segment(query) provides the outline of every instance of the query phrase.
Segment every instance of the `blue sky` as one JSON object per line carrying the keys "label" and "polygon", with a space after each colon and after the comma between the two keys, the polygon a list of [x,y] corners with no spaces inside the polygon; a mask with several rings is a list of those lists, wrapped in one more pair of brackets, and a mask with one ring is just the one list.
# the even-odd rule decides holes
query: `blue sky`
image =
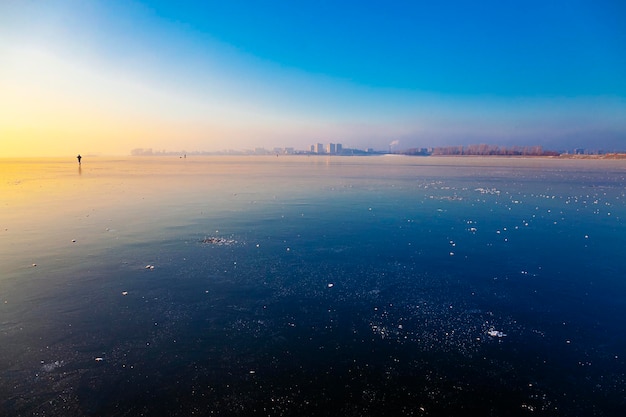
{"label": "blue sky", "polygon": [[374,87],[395,88],[458,94],[534,95],[608,94],[625,92],[624,69],[625,30],[621,27],[626,14],[626,6],[616,3],[603,5],[598,2],[555,1],[411,2],[351,2],[321,1],[303,5],[299,2],[231,2],[203,8],[153,5],[157,15],[184,22],[190,27],[253,55],[287,66],[339,78]]}
{"label": "blue sky", "polygon": [[626,148],[626,3],[619,1],[535,1],[353,2],[223,1],[183,2],[149,1],[50,1],[44,2],[4,2],[0,7],[0,86],[6,92],[0,106],[6,117],[0,121],[0,152],[20,152],[19,144],[61,154],[85,145],[93,153],[126,153],[135,146],[191,151],[283,146],[302,148],[313,142],[342,142],[344,146],[384,148],[396,140],[399,148],[477,143],[505,145],[542,145],[553,150],[580,147],[610,150]]}

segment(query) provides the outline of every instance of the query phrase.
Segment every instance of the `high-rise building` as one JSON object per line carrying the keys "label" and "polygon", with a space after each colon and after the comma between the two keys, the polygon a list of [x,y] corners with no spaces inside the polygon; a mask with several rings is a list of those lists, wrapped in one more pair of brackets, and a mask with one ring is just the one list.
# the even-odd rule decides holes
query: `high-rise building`
{"label": "high-rise building", "polygon": [[326,147],[326,153],[331,154],[335,154],[336,152],[336,145],[333,143],[329,143]]}

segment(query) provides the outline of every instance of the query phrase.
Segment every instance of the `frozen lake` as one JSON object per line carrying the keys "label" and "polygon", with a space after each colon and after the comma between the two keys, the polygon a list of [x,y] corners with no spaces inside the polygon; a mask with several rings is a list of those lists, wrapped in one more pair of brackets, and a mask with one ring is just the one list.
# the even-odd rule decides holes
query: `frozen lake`
{"label": "frozen lake", "polygon": [[133,415],[312,416],[484,415],[619,416],[626,406],[626,161],[375,156],[367,157],[192,157],[185,158],[84,158],[82,168],[70,160],[0,160],[0,415],[119,416]]}

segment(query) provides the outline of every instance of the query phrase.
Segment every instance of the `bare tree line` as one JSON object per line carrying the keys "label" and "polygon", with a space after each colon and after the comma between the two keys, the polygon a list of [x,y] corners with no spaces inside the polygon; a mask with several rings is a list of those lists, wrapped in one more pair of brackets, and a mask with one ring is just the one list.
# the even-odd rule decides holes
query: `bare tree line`
{"label": "bare tree line", "polygon": [[553,151],[544,151],[542,146],[518,146],[506,147],[494,145],[480,144],[476,144],[478,145],[437,147],[433,148],[432,155],[459,155],[482,156],[539,156],[558,156],[560,153]]}

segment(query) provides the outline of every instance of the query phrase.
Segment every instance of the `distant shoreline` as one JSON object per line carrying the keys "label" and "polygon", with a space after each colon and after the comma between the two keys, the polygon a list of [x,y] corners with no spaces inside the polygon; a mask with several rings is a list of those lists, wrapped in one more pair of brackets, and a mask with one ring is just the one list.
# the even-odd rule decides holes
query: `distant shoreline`
{"label": "distant shoreline", "polygon": [[558,158],[565,159],[608,159],[612,160],[619,159],[626,159],[626,153],[606,153],[608,154],[594,155],[588,155],[566,154],[562,154],[558,156]]}
{"label": "distant shoreline", "polygon": [[[283,155],[267,154],[263,155],[251,154],[220,154],[204,153],[202,154],[187,154],[187,159],[192,159],[198,157],[278,157],[313,157],[338,158],[396,156],[412,158],[437,159],[435,158],[448,159],[460,158],[463,159],[533,159],[556,160],[626,160],[626,153],[617,153],[595,154],[588,155],[580,154],[538,155],[414,155],[399,153],[374,153],[354,155],[314,154],[291,154]],[[185,159],[177,155],[165,154],[156,154],[154,155],[91,155],[88,159],[128,158],[135,159],[148,159],[159,158],[167,159],[171,158],[180,159]],[[67,159],[75,164],[75,157],[53,156],[31,156],[29,157],[0,157],[0,160],[7,161],[26,160],[28,161],[40,159],[49,160],[63,160]]]}
{"label": "distant shoreline", "polygon": [[435,157],[448,158],[482,158],[489,159],[493,158],[500,159],[580,159],[599,160],[606,159],[611,160],[626,159],[626,153],[609,153],[605,154],[584,155],[576,154],[545,155],[412,155],[398,154],[396,155],[409,156]]}

